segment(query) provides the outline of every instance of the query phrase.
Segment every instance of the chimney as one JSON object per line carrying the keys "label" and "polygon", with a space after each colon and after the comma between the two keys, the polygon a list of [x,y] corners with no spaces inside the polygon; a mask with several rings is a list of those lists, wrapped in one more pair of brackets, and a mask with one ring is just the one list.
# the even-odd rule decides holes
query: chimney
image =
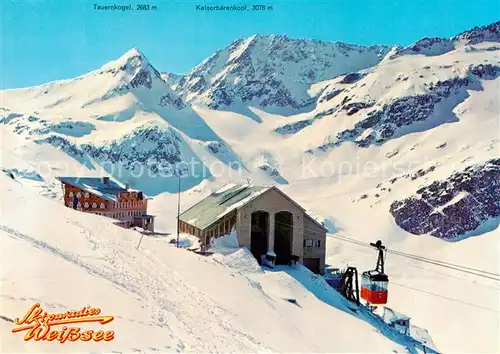
{"label": "chimney", "polygon": [[102,183],[106,185],[110,184],[109,183],[109,177],[102,177]]}

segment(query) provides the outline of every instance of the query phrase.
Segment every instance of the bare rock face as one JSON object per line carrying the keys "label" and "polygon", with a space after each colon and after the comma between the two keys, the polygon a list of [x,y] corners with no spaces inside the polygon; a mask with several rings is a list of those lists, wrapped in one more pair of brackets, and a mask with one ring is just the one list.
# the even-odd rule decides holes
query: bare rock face
{"label": "bare rock face", "polygon": [[454,50],[457,43],[464,45],[474,45],[483,42],[500,42],[500,21],[498,21],[489,25],[481,27],[475,27],[472,29],[461,33],[451,38],[432,38],[426,37],[421,39],[410,46],[398,49],[391,57],[391,59],[401,55],[422,54],[429,56],[441,55]]}
{"label": "bare rock face", "polygon": [[99,146],[88,144],[82,145],[82,150],[87,154],[98,161],[115,164],[117,164],[131,172],[138,165],[147,167],[152,173],[157,173],[162,169],[170,169],[172,165],[181,161],[180,144],[180,137],[173,131],[169,129],[166,130],[154,125],[145,125],[124,136],[119,140],[115,141]]}
{"label": "bare rock face", "polygon": [[452,37],[452,40],[459,41],[467,45],[471,45],[486,41],[493,42],[500,42],[500,21],[498,21],[489,25],[481,27],[474,27],[473,29],[463,32],[456,36]]}
{"label": "bare rock face", "polygon": [[354,83],[358,81],[366,75],[357,72],[353,72],[346,75],[338,82],[341,84],[350,84]]}
{"label": "bare rock face", "polygon": [[292,123],[286,124],[275,129],[275,132],[279,134],[286,135],[292,135],[300,131],[313,123],[314,119],[306,119],[304,120],[298,121],[294,123]]}
{"label": "bare rock face", "polygon": [[440,55],[448,52],[454,50],[455,46],[453,40],[444,38],[438,38],[436,37],[432,38],[426,37],[421,39],[413,44],[407,47],[399,49],[391,58],[391,59],[401,55],[414,54],[422,54],[430,56]]}
{"label": "bare rock face", "polygon": [[[395,99],[379,108],[368,112],[364,119],[356,122],[352,128],[344,130],[337,134],[336,139],[318,147],[321,150],[325,151],[331,148],[338,146],[347,141],[351,141],[360,147],[367,147],[371,145],[381,145],[395,136],[406,134],[402,128],[408,127],[418,122],[423,122],[431,118],[437,104],[453,96],[462,95],[467,95],[466,89],[478,89],[481,85],[478,80],[491,80],[500,76],[500,66],[489,64],[478,64],[470,67],[468,75],[464,77],[456,77],[434,83],[430,83],[427,87],[427,93],[411,96],[406,96]],[[362,109],[373,107],[374,102],[356,102],[343,105],[342,110],[347,110],[348,116],[357,113]],[[370,134],[363,134],[369,129]]]}
{"label": "bare rock face", "polygon": [[180,110],[181,109],[185,107],[185,104],[182,99],[178,96],[170,92],[168,92],[161,96],[159,104],[161,106],[166,106],[164,107],[172,106]]}
{"label": "bare rock face", "polygon": [[480,164],[472,165],[459,172],[455,172],[445,180],[435,182],[416,191],[416,195],[392,203],[390,211],[397,225],[406,231],[418,235],[427,234],[450,241],[458,240],[497,228],[500,217],[500,157]]}

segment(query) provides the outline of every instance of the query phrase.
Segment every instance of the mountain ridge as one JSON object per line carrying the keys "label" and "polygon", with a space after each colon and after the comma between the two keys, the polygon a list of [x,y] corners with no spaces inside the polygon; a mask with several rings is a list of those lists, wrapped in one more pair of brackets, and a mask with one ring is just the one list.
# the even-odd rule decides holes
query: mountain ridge
{"label": "mountain ridge", "polygon": [[[443,129],[453,129],[465,142],[468,138],[462,127],[470,126],[469,116],[480,109],[477,105],[469,107],[469,103],[484,100],[488,110],[482,113],[484,129],[480,135],[493,141],[495,106],[492,102],[500,73],[497,42],[484,42],[480,40],[496,40],[498,23],[487,26],[472,29],[453,37],[477,43],[458,47],[444,54],[426,55],[401,55],[391,58],[396,48],[352,46],[337,42],[291,39],[285,36],[254,36],[238,40],[206,59],[185,76],[159,72],[139,49],[134,48],[96,70],[71,80],[57,81],[37,87],[1,92],[4,104],[0,116],[0,123],[16,135],[62,152],[69,156],[88,173],[107,167],[109,173],[121,171],[114,177],[132,182],[152,196],[175,191],[177,187],[174,175],[161,176],[161,171],[175,169],[180,162],[191,160],[198,164],[197,176],[187,180],[182,187],[187,190],[209,180],[234,180],[234,172],[242,180],[252,179],[258,183],[292,186],[308,181],[300,172],[306,158],[325,162],[336,161],[355,163],[354,157],[382,164],[407,158],[418,144],[418,139],[430,140],[423,148],[433,164],[446,166],[443,155],[454,143],[441,136]],[[463,150],[454,153],[461,159],[479,164],[496,156],[471,141],[477,155],[472,162]],[[138,167],[132,160],[137,160],[149,177],[133,177]],[[347,70],[346,61],[365,67],[355,71]],[[425,178],[438,178],[439,170],[427,172]],[[272,107],[287,108],[291,115],[273,111]],[[386,197],[401,200],[409,196],[393,194]],[[377,63],[369,67],[365,56]],[[423,163],[414,170],[428,170]],[[241,105],[248,105],[247,110],[239,110]]]}

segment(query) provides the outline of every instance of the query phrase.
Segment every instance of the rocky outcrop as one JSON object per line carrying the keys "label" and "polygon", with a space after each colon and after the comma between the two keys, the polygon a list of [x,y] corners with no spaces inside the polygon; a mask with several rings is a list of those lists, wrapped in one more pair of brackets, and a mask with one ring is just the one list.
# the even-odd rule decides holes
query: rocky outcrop
{"label": "rocky outcrop", "polygon": [[[353,127],[342,131],[333,139],[317,148],[324,151],[337,146],[347,141],[351,141],[360,147],[367,147],[374,144],[379,145],[396,136],[408,133],[401,133],[403,127],[408,127],[416,123],[428,120],[434,112],[437,104],[452,96],[467,95],[466,89],[480,89],[479,79],[491,80],[500,76],[500,66],[487,64],[480,64],[469,67],[469,75],[462,77],[455,77],[427,85],[427,93],[417,95],[398,98],[378,109],[368,112],[365,118],[355,123]],[[344,104],[341,110],[348,110],[347,115],[355,114],[361,109],[371,107],[374,103],[355,103]]]}
{"label": "rocky outcrop", "polygon": [[150,171],[154,173],[164,170],[170,171],[172,165],[181,161],[180,143],[181,139],[175,132],[169,129],[164,129],[155,125],[148,125],[150,124],[138,128],[131,133],[125,135],[119,140],[110,142],[100,146],[85,144],[81,146],[84,152],[101,163],[105,163],[116,164],[130,171],[132,171],[139,166],[144,166]]}
{"label": "rocky outcrop", "polygon": [[354,114],[360,111],[360,110],[372,107],[374,104],[374,102],[351,102],[342,106],[342,110],[346,111],[346,114],[349,116]]}
{"label": "rocky outcrop", "polygon": [[303,120],[281,126],[275,129],[275,132],[279,134],[286,135],[291,135],[295,134],[308,126],[310,126],[314,121],[314,119],[306,119],[304,120]]}
{"label": "rocky outcrop", "polygon": [[332,99],[345,90],[343,89],[338,89],[328,90],[328,87],[322,94],[319,99],[318,102],[321,103],[326,102]]}
{"label": "rocky outcrop", "polygon": [[500,158],[467,167],[463,171],[455,172],[445,180],[438,181],[417,190],[414,196],[392,203],[390,211],[397,225],[406,231],[416,235],[427,234],[447,240],[456,240],[483,232],[480,227],[489,224],[484,231],[488,231],[497,224],[500,217]]}
{"label": "rocky outcrop", "polygon": [[66,118],[69,119],[55,123],[51,123],[35,115],[27,115],[15,113],[10,113],[3,116],[0,114],[0,124],[4,124],[11,125],[14,133],[19,135],[24,134],[35,136],[42,136],[54,133],[75,137],[81,137],[89,134],[95,131],[95,127],[92,123],[73,120],[70,118]]}
{"label": "rocky outcrop", "polygon": [[500,76],[500,66],[496,65],[488,64],[480,64],[478,65],[472,66],[470,69],[471,74],[472,74],[482,79],[488,80],[492,80],[495,79]]}
{"label": "rocky outcrop", "polygon": [[461,42],[466,45],[472,45],[487,41],[490,42],[500,42],[500,21],[498,21],[489,25],[480,27],[474,27],[473,29],[463,32],[456,36],[452,37],[452,40]]}
{"label": "rocky outcrop", "polygon": [[183,100],[178,96],[173,93],[169,92],[168,92],[161,96],[160,100],[159,105],[165,107],[172,106],[180,110],[181,109],[185,108],[186,106]]}
{"label": "rocky outcrop", "polygon": [[453,40],[445,38],[438,38],[436,37],[432,38],[426,37],[421,39],[413,44],[407,47],[398,49],[395,54],[391,56],[391,60],[400,55],[415,54],[421,54],[429,56],[435,56],[447,53],[455,49],[455,45]]}
{"label": "rocky outcrop", "polygon": [[75,137],[79,137],[90,134],[91,132],[95,130],[95,126],[89,122],[71,121],[65,121],[49,126],[48,129],[54,132]]}
{"label": "rocky outcrop", "polygon": [[[300,131],[308,126],[312,125],[315,121],[334,114],[337,110],[337,105],[333,108],[328,109],[315,113],[312,118],[308,119],[301,120],[293,123],[289,123],[279,127],[274,130],[276,133],[284,135],[291,135],[296,133]],[[353,111],[357,109],[353,106],[351,108]],[[362,108],[360,106],[358,110]]]}
{"label": "rocky outcrop", "polygon": [[365,76],[365,74],[354,72],[355,73],[350,73],[344,76],[339,82],[341,84],[350,84],[354,83],[358,81]]}
{"label": "rocky outcrop", "polygon": [[498,21],[489,25],[480,27],[475,27],[472,29],[461,33],[451,38],[432,38],[426,37],[421,39],[408,47],[400,48],[389,58],[393,59],[398,56],[412,54],[421,54],[429,56],[434,56],[444,54],[455,49],[457,43],[464,45],[475,45],[484,42],[500,42],[500,21]]}
{"label": "rocky outcrop", "polygon": [[284,178],[281,175],[278,170],[274,167],[268,164],[263,164],[259,166],[259,169],[266,173],[269,177],[275,181],[280,184],[288,184],[288,181]]}

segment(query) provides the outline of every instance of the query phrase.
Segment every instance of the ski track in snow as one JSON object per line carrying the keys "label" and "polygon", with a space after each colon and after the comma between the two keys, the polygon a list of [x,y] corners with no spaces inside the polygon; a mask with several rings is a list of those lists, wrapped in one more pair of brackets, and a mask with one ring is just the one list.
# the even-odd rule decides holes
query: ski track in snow
{"label": "ski track in snow", "polygon": [[[197,344],[191,346],[182,341],[176,344],[187,351],[215,351],[235,347],[237,351],[246,348],[252,348],[256,351],[261,351],[267,349],[260,342],[248,335],[232,327],[231,314],[223,309],[202,293],[199,293],[195,287],[190,286],[165,264],[157,261],[150,261],[155,258],[149,252],[145,253],[146,257],[138,261],[125,247],[121,247],[119,243],[110,244],[91,237],[85,232],[89,245],[98,252],[104,264],[99,268],[85,261],[78,255],[64,251],[43,241],[36,239],[0,224],[0,229],[11,237],[25,241],[38,248],[51,253],[67,261],[85,269],[89,273],[103,278],[125,291],[133,294],[140,301],[146,301],[152,313],[152,323],[157,326],[169,328],[168,323],[173,316],[183,327],[187,336],[194,338]],[[207,346],[192,329],[200,326],[211,333],[236,333],[245,339],[245,343],[234,343],[234,337],[228,336],[220,338],[220,348]],[[172,297],[178,302],[184,302],[185,306],[196,307],[206,309],[196,318],[187,317],[178,307]],[[156,269],[157,275],[153,278],[148,277],[148,266],[157,265],[161,264],[163,269]],[[169,298],[161,295],[169,290]],[[142,290],[148,288],[148,293]],[[175,293],[171,294],[174,288]]]}

